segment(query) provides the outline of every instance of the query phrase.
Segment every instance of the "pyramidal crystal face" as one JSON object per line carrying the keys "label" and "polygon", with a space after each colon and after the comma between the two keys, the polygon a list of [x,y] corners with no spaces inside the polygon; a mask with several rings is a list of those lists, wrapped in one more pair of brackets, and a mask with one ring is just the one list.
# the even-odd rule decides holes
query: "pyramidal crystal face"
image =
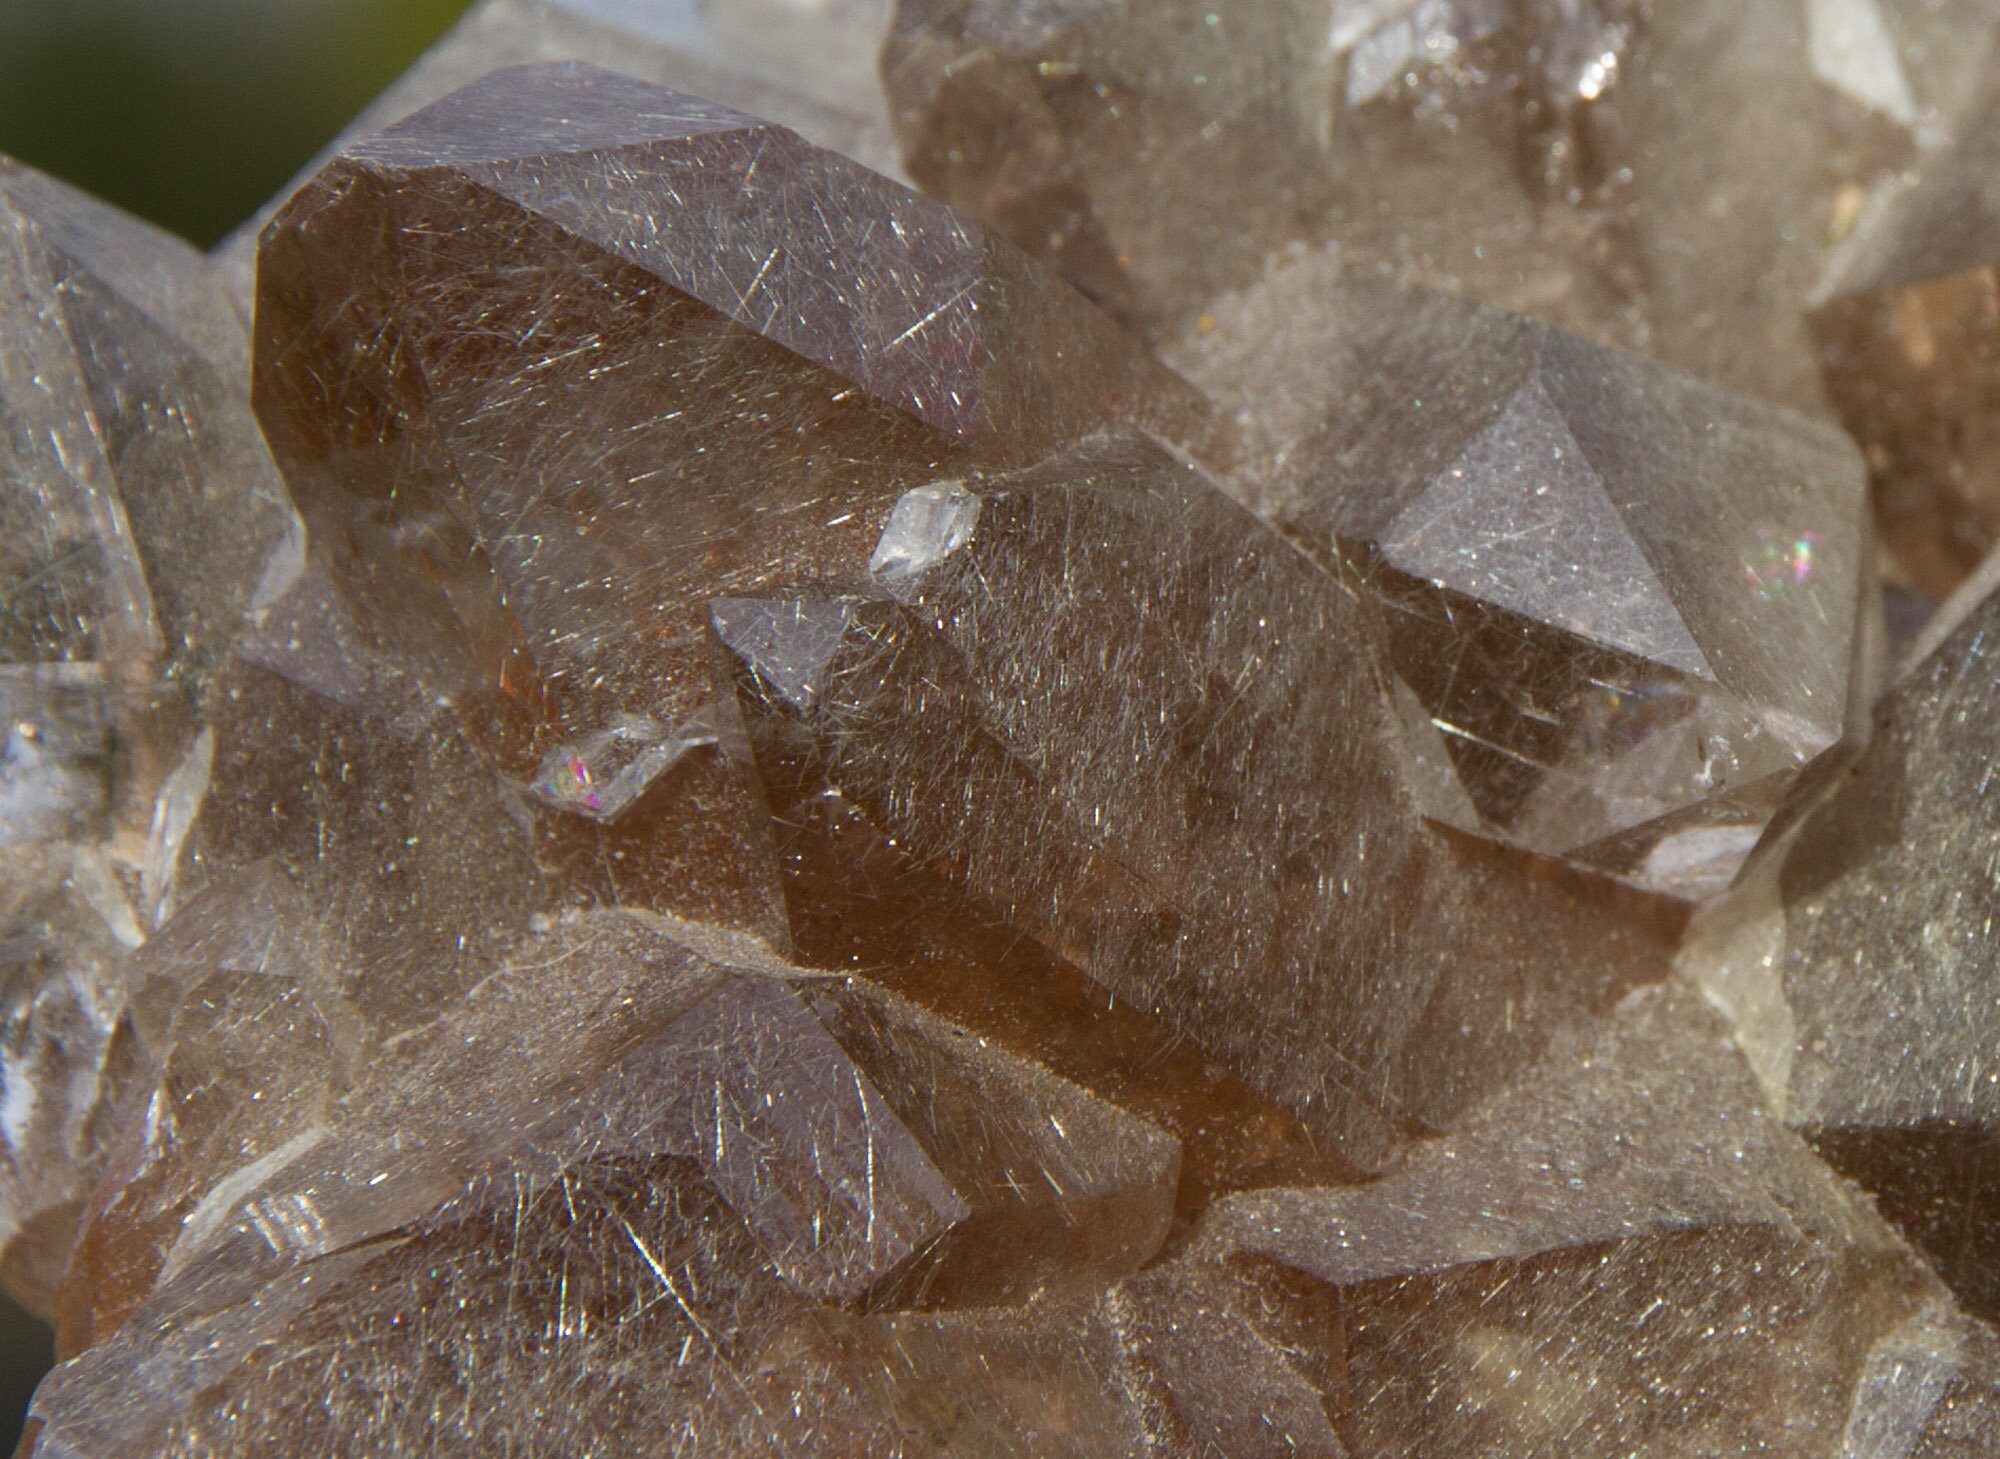
{"label": "pyramidal crystal face", "polygon": [[1246,420],[1257,447],[1237,489],[1371,606],[1366,622],[1419,798],[1432,818],[1678,896],[1697,900],[1727,886],[1800,770],[1849,734],[1869,648],[1862,579],[1868,536],[1862,462],[1834,431],[1523,319],[1367,276],[1333,254],[1304,255],[1276,266],[1260,284],[1220,301],[1174,356]]}
{"label": "pyramidal crystal face", "polygon": [[[874,590],[836,600],[792,594],[712,605],[712,631],[736,667],[743,722],[780,822],[799,816],[774,802],[838,799],[907,859],[935,870],[1118,995],[1167,1019],[1264,1093],[1294,1108],[1356,1164],[1381,1160],[1403,1121],[1444,1124],[1499,1076],[1492,1065],[1533,1048],[1570,1018],[1565,1003],[1598,1001],[1646,972],[1644,939],[1620,935],[1605,891],[1467,848],[1427,828],[1398,758],[1395,725],[1368,667],[1363,613],[1342,587],[1200,475],[1143,440],[1102,435],[1027,469],[912,491],[889,512]],[[1457,977],[1451,959],[1477,921],[1484,976]],[[1514,1012],[1510,1028],[1483,1030],[1477,1013],[1499,983]],[[1545,975],[1593,956],[1613,958],[1598,982]],[[1301,1036],[1273,1029],[1262,1014],[1282,1002]],[[1579,961],[1538,956],[1559,937]]]}
{"label": "pyramidal crystal face", "polygon": [[800,4],[793,0],[740,0],[717,7],[704,0],[478,0],[455,26],[345,128],[340,137],[261,211],[217,246],[216,260],[247,318],[252,303],[258,235],[285,201],[344,146],[383,129],[499,68],[577,59],[730,106],[791,128],[810,140],[885,174],[902,175],[874,62],[889,18],[885,0]]}
{"label": "pyramidal crystal face", "polygon": [[[1884,168],[1938,168],[1985,50],[1957,3],[1272,3],[488,0],[278,203],[257,244],[254,364],[213,281],[250,279],[240,243],[214,267],[21,169],[0,172],[0,830],[0,1281],[53,1317],[63,1361],[34,1400],[30,1459],[486,1453],[1283,1459],[1986,1456],[2000,1443],[1984,1006],[1993,845],[1983,818],[1995,564],[1924,632],[1925,658],[1880,700],[1862,458],[1831,428],[1602,345],[1606,338],[1796,399],[1801,280]],[[888,100],[924,195],[856,160]]]}
{"label": "pyramidal crystal face", "polygon": [[[1135,433],[1072,449],[1065,441],[1143,427],[1214,457],[1231,444],[1198,396],[1052,277],[955,215],[761,121],[574,65],[502,73],[351,149],[293,201],[266,242],[256,395],[268,434],[323,542],[380,534],[379,564],[332,567],[358,601],[387,590],[392,567],[440,626],[429,645],[467,750],[517,780],[557,839],[622,825],[650,840],[705,816],[680,767],[735,784],[750,838],[777,833],[780,859],[799,859],[791,808],[749,809],[798,795],[790,737],[821,736],[834,788],[908,861],[1178,1029],[1272,1099],[1378,1160],[1400,1120],[1443,1120],[1481,1085],[1494,1047],[1534,1048],[1574,995],[1594,999],[1657,968],[1658,944],[1619,923],[1603,891],[1488,863],[1424,830],[1399,775],[1349,599],[1208,481]],[[1487,982],[1443,973],[1446,953],[1487,903],[1537,908],[1594,972],[1548,984],[1524,940],[1501,953],[1516,1017],[1498,1045],[1451,1013],[1491,997]],[[734,909],[688,898],[688,882],[630,865],[616,878],[623,901],[735,921],[769,935],[767,891]],[[1416,936],[1413,905],[1365,894],[1384,866],[1409,865],[1463,912]],[[1303,997],[1338,1035],[1275,1045],[1258,1032],[1258,996]],[[967,696],[904,702],[903,668],[853,656],[901,647],[906,664],[959,662]],[[1130,664],[1160,701],[1140,714],[1113,694],[1107,662]],[[1444,1070],[1411,1063],[1425,1019],[1455,1030]],[[1003,795],[972,821],[995,854],[971,856],[958,805]],[[978,582],[993,611],[930,622]],[[523,902],[576,894],[573,879],[536,874]],[[874,913],[885,922],[927,915],[922,898],[887,898]],[[768,861],[742,856],[744,885],[768,885]],[[801,900],[853,892],[786,889],[795,936]],[[1296,734],[1298,722],[1341,727],[1332,745]],[[1418,978],[1434,1011],[1420,1014],[1398,980]],[[983,718],[983,737],[961,744],[965,714]],[[1094,526],[1066,537],[1060,511]],[[644,743],[662,730],[687,751]],[[1075,875],[1103,891],[1073,898]]]}

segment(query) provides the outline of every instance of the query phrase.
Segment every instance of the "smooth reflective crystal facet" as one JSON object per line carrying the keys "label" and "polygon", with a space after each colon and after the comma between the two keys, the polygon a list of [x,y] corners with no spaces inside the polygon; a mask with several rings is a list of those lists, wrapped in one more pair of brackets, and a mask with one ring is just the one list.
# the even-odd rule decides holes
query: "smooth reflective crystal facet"
{"label": "smooth reflective crystal facet", "polygon": [[0,1019],[7,1056],[0,1073],[0,1280],[31,1306],[45,1309],[107,1132],[100,1088],[124,991],[121,961],[172,907],[172,865],[201,787],[213,676],[292,527],[290,512],[243,395],[249,367],[243,330],[197,254],[178,241],[23,166],[0,158],[0,737]]}
{"label": "smooth reflective crystal facet", "polygon": [[1967,577],[2000,538],[2000,445],[1992,426],[2000,384],[1994,361],[2000,346],[2000,216],[1990,195],[1990,179],[2000,160],[1994,141],[2000,114],[1989,106],[1966,128],[1961,139],[1900,188],[1880,199],[1842,250],[1822,288],[1811,324],[1828,392],[1845,425],[1868,453],[1878,522],[1897,577],[1923,594],[1942,598]]}
{"label": "smooth reflective crystal facet", "polygon": [[1331,253],[1303,253],[1275,264],[1261,283],[1221,301],[1173,358],[1243,419],[1255,453],[1238,491],[1370,603],[1369,630],[1424,813],[1445,823],[1607,872],[1653,890],[1694,899],[1726,886],[1801,767],[1842,739],[1865,681],[1873,603],[1862,589],[1868,535],[1861,463],[1847,443],[1817,424],[1512,315],[1369,277]]}
{"label": "smooth reflective crystal facet", "polygon": [[[1393,724],[1366,657],[1361,605],[1336,582],[1193,470],[1141,439],[1102,436],[1023,472],[976,475],[950,488],[977,500],[924,569],[908,571],[902,546],[910,519],[935,520],[938,488],[920,488],[888,515],[896,568],[877,577],[879,597],[721,600],[710,611],[717,642],[735,660],[746,725],[768,788],[807,773],[870,821],[907,860],[938,871],[1138,1008],[1162,1016],[1262,1092],[1300,1111],[1362,1165],[1379,1159],[1400,1125],[1445,1122],[1571,1016],[1649,972],[1645,933],[1621,921],[1612,891],[1427,829],[1403,781]],[[1478,973],[1460,977],[1461,962],[1477,937]]]}
{"label": "smooth reflective crystal facet", "polygon": [[1990,596],[1972,607],[1930,656],[1906,672],[1881,702],[1874,743],[1833,794],[1807,798],[1793,835],[1775,849],[1726,934],[1692,949],[1690,963],[1736,1005],[1788,1117],[1835,1166],[1870,1187],[1887,1215],[1926,1250],[1972,1311],[1988,1316],[2000,1311],[1992,1261],[2000,1219],[1993,1164],[2000,1105],[2000,1062],[1994,1055],[1991,936],[1994,848],[2000,835],[1990,768],[2000,710],[1995,654],[2000,598]]}

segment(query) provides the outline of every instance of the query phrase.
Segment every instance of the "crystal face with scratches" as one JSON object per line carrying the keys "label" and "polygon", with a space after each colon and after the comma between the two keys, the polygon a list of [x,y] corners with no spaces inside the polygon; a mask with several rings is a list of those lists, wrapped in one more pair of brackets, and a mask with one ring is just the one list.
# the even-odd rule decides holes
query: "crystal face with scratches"
{"label": "crystal face with scratches", "polygon": [[1194,1262],[1270,1263],[1296,1280],[1329,1286],[1342,1363],[1330,1399],[1356,1452],[1692,1456],[1745,1450],[1806,1457],[1833,1453],[1875,1396],[1865,1390],[1879,1353],[1944,1307],[1936,1280],[1798,1139],[1760,1109],[1757,1088],[1718,1019],[1687,992],[1635,998],[1597,1041],[1561,1055],[1379,1184],[1357,1190],[1267,1191],[1232,1197],[1211,1211],[1189,1253]]}
{"label": "crystal face with scratches", "polygon": [[[1063,437],[1129,418],[1193,442],[1209,429],[1197,397],[1031,264],[945,210],[769,124],[587,67],[505,72],[350,150],[287,206],[262,261],[258,410],[308,512],[370,513],[390,492],[413,557],[453,577],[451,612],[476,615],[484,661],[468,665],[509,743],[495,749],[529,781],[558,753],[642,715],[678,735],[708,697],[695,603],[866,556],[880,532],[871,510],[959,459],[1030,460]],[[512,352],[490,342],[504,312],[532,343]],[[743,407],[738,377],[766,379],[771,407]],[[446,226],[463,209],[487,221],[485,232]],[[487,256],[498,246],[512,262],[498,278]],[[821,267],[831,245],[853,276]],[[407,279],[398,295],[366,281]],[[539,122],[529,100],[559,111]]]}
{"label": "crystal face with scratches", "polygon": [[[736,663],[747,734],[772,784],[795,754],[915,863],[930,866],[1139,1008],[1159,1014],[1259,1090],[1295,1109],[1357,1164],[1379,1161],[1401,1125],[1444,1124],[1576,1012],[1647,976],[1651,954],[1641,929],[1622,927],[1609,889],[1487,853],[1423,826],[1396,753],[1395,728],[1368,666],[1361,607],[1341,587],[1202,476],[1142,439],[1102,435],[1029,469],[913,490],[887,516],[892,563],[870,598],[771,597],[712,605],[713,633]],[[958,546],[911,570],[904,547],[913,520],[935,521],[948,494]],[[1481,926],[1478,976],[1463,976],[1466,935]],[[1509,1012],[1498,1029],[1476,1012],[1497,997]]]}
{"label": "crystal face with scratches", "polygon": [[383,129],[499,68],[540,62],[584,61],[753,113],[885,174],[901,175],[875,67],[875,54],[887,25],[886,0],[802,5],[789,0],[729,0],[719,7],[706,0],[479,0],[412,67],[352,121],[322,155],[260,212],[217,247],[216,257],[247,318],[253,298],[258,234],[283,204],[344,146]]}

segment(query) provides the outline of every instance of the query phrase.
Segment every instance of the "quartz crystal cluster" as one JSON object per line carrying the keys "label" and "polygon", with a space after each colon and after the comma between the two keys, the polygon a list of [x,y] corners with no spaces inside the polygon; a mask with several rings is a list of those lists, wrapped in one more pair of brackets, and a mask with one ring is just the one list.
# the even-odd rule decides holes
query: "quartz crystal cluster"
{"label": "quartz crystal cluster", "polygon": [[21,1452],[36,1459],[298,1455],[1072,1456],[1076,1459],[1970,1458],[2000,1453],[2000,896],[2000,559],[1985,421],[1999,247],[1985,177],[1991,0],[900,0],[488,0],[211,258],[21,166],[0,162],[0,892],[0,1284],[58,1332]]}

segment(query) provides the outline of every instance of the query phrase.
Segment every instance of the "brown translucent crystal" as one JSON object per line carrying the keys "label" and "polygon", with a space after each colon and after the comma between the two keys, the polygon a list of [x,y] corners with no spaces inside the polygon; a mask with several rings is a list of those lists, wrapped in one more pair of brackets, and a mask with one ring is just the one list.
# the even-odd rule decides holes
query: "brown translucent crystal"
{"label": "brown translucent crystal", "polygon": [[1516,316],[1374,277],[1331,252],[1285,258],[1256,285],[1225,298],[1171,357],[1240,417],[1256,450],[1238,491],[1369,604],[1368,629],[1425,815],[1689,899],[1726,887],[1801,767],[1839,742],[1867,685],[1873,604],[1862,590],[1868,539],[1863,468],[1851,446],[1831,429]]}
{"label": "brown translucent crystal", "polygon": [[293,200],[267,237],[260,277],[257,409],[314,532],[314,550],[287,598],[238,654],[243,685],[220,743],[227,797],[197,829],[196,862],[238,866],[274,854],[336,908],[352,971],[390,1027],[421,1019],[478,979],[532,917],[601,900],[723,921],[780,942],[786,934],[765,817],[729,703],[714,693],[704,605],[709,598],[864,563],[896,491],[964,461],[1025,459],[1065,436],[1128,415],[1190,440],[1213,435],[1201,400],[1050,277],[941,208],[769,124],[584,66],[517,69],[476,85],[343,155]]}
{"label": "brown translucent crystal", "polygon": [[1873,745],[1833,793],[1807,797],[1792,835],[1777,846],[1740,905],[1726,909],[1726,930],[1692,948],[1689,961],[1738,1013],[1747,1042],[1788,1116],[1838,1168],[1869,1186],[1890,1218],[1923,1247],[1971,1310],[1990,1317],[2000,1310],[1993,1264],[2000,1221],[2000,1063],[1994,1056],[1991,935],[1996,817],[1991,768],[2000,704],[1995,660],[2000,596],[1973,605],[1939,646],[1884,696]]}
{"label": "brown translucent crystal", "polygon": [[383,129],[499,68],[540,62],[584,61],[754,114],[886,174],[901,172],[874,64],[888,19],[888,0],[849,0],[806,6],[785,0],[564,0],[480,0],[403,75],[348,124],[339,138],[262,211],[217,247],[215,258],[248,315],[253,294],[258,234],[280,207],[344,146]]}
{"label": "brown translucent crystal", "polygon": [[1196,397],[1032,264],[941,208],[775,126],[584,66],[505,72],[348,151],[290,204],[268,237],[260,275],[257,406],[287,475],[323,535],[386,531],[460,619],[492,754],[550,804],[588,811],[580,788],[620,730],[650,720],[655,741],[715,739],[699,627],[704,600],[865,560],[879,529],[873,505],[964,460],[1023,461],[1108,420],[1136,418],[1185,440],[1207,428]]}
{"label": "brown translucent crystal", "polygon": [[1984,0],[1784,0],[1746,5],[1734,0],[1284,0],[1206,9],[1158,0],[1018,6],[1003,0],[902,0],[883,67],[911,176],[1057,264],[1095,296],[1148,325],[1194,318],[1211,294],[1252,277],[1268,251],[1300,238],[1336,238],[1386,266],[1671,362],[1717,382],[1803,408],[1822,408],[1800,316],[1830,244],[1850,226],[1871,186],[1951,131],[1990,53],[1994,18]]}
{"label": "brown translucent crystal", "polygon": [[[716,600],[710,618],[719,645],[735,662],[745,725],[767,786],[809,781],[875,826],[906,861],[935,870],[1126,1000],[1166,1020],[1263,1093],[1297,1110],[1353,1162],[1374,1164],[1407,1126],[1444,1124],[1577,1014],[1602,1004],[1656,966],[1644,918],[1605,887],[1426,827],[1409,783],[1390,706],[1368,662],[1363,604],[1195,470],[1141,439],[1103,435],[1024,471],[974,474],[910,490],[887,515],[867,596],[792,595]],[[856,916],[895,916],[878,902]]]}
{"label": "brown translucent crystal", "polygon": [[1897,574],[1923,593],[1942,598],[1956,587],[2000,539],[2000,441],[1992,426],[2000,391],[2000,302],[2000,216],[1990,195],[1990,179],[2000,158],[1995,139],[2000,110],[1989,106],[1951,149],[1930,162],[1910,184],[1881,200],[1844,248],[1822,290],[1811,324],[1827,388],[1841,419],[1866,451],[1872,472],[1877,518]]}
{"label": "brown translucent crystal", "polygon": [[60,1272],[77,1210],[108,1134],[98,1086],[124,990],[120,962],[173,907],[173,868],[212,745],[201,727],[213,676],[266,574],[267,557],[294,541],[289,508],[242,394],[249,363],[242,329],[196,253],[177,240],[18,164],[0,158],[0,714],[0,1080],[6,1111],[0,1131],[0,1283],[32,1306],[45,1307]]}
{"label": "brown translucent crystal", "polygon": [[1325,4],[1288,0],[1206,7],[1149,0],[1066,0],[1026,7],[998,0],[901,0],[881,67],[908,170],[918,185],[989,223],[1128,320],[1150,324],[1168,320],[1227,281],[1252,272],[1268,247],[1305,232],[1326,207],[1320,136],[1325,110],[1312,67],[1300,65],[1325,35]]}

